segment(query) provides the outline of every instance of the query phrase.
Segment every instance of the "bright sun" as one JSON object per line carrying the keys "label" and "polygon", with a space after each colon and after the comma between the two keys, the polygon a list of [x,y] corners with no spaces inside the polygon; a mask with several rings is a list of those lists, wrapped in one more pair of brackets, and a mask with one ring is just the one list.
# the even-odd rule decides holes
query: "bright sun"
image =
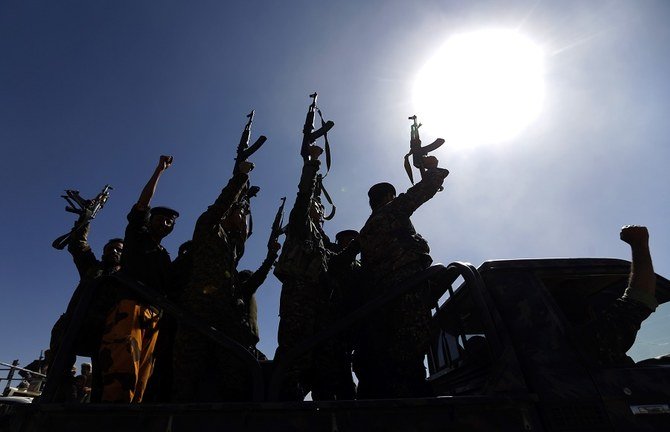
{"label": "bright sun", "polygon": [[458,35],[449,39],[436,54],[420,71],[416,79],[413,92],[416,114],[430,131],[445,138],[449,146],[456,146],[498,143],[511,139],[539,115],[544,97],[543,54],[540,48],[528,39],[515,31],[505,30],[489,30]]}

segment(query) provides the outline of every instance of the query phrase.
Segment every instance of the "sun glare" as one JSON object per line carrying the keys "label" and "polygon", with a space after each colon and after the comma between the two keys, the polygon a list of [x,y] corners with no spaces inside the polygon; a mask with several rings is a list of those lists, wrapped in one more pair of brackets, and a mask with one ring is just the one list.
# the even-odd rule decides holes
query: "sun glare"
{"label": "sun glare", "polygon": [[426,129],[446,139],[449,146],[488,144],[503,142],[516,136],[539,115],[544,97],[543,54],[540,48],[527,38],[514,31],[506,30],[488,30],[452,36],[442,47],[421,69],[415,81],[413,94],[416,113]]}

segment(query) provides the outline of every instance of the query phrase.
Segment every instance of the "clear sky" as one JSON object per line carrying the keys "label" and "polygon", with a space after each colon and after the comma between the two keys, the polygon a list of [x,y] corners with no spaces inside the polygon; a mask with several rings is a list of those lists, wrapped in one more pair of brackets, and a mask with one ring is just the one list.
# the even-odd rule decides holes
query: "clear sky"
{"label": "clear sky", "polygon": [[[98,255],[107,239],[122,235],[126,215],[162,154],[174,155],[174,164],[162,177],[153,204],[171,206],[182,212],[174,232],[164,243],[174,257],[179,244],[190,238],[196,217],[210,204],[230,177],[235,149],[249,110],[256,109],[253,138],[265,133],[268,143],[251,159],[256,165],[251,180],[262,188],[254,206],[255,233],[247,245],[243,268],[256,268],[263,257],[271,220],[282,195],[293,205],[299,173],[301,132],[310,93],[317,91],[324,116],[336,123],[330,135],[334,163],[326,184],[338,207],[337,216],[324,227],[331,236],[343,228],[361,228],[369,213],[366,191],[374,182],[391,181],[399,190],[410,186],[401,163],[408,146],[410,114],[423,115],[414,104],[413,83],[424,64],[454,35],[492,28],[516,30],[539,46],[544,54],[544,98],[539,116],[515,136],[490,145],[452,146],[448,121],[427,123],[421,130],[426,143],[441,135],[448,140],[435,154],[451,172],[443,191],[413,216],[414,225],[429,240],[435,262],[468,261],[476,265],[488,259],[532,257],[629,257],[628,247],[617,238],[620,226],[631,223],[648,225],[656,272],[670,277],[670,244],[668,179],[670,74],[670,3],[662,0],[466,1],[429,0],[303,1],[60,1],[0,0],[0,183],[2,244],[0,266],[0,361],[31,362],[48,343],[51,326],[63,311],[79,278],[67,252],[51,249],[52,240],[69,229],[75,216],[66,212],[60,195],[65,188],[79,189],[84,197],[92,197],[107,183],[114,186],[110,201],[93,224],[90,242]],[[262,350],[271,356],[275,347],[280,284],[272,275],[258,293]],[[641,353],[668,353],[668,309],[659,309],[652,327],[643,329]]]}

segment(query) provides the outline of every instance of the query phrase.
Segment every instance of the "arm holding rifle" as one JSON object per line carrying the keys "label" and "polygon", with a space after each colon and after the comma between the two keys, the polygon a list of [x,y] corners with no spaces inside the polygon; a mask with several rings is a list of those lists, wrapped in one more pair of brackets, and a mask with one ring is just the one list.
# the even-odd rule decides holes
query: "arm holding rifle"
{"label": "arm holding rifle", "polygon": [[399,212],[409,217],[423,204],[433,197],[442,187],[444,180],[448,175],[449,171],[443,168],[438,168],[438,161],[436,157],[432,156],[426,156],[422,158],[425,171],[421,180],[417,183],[409,188],[406,192],[399,195],[387,205],[395,208]]}
{"label": "arm holding rifle", "polygon": [[251,275],[249,279],[242,284],[241,291],[246,297],[244,298],[250,298],[262,284],[266,278],[272,266],[275,262],[278,256],[281,246],[278,240],[279,236],[283,233],[282,225],[283,221],[283,214],[286,198],[282,197],[280,205],[273,221],[271,229],[271,233],[267,243],[268,251],[266,257],[258,270]]}
{"label": "arm holding rifle", "polygon": [[239,173],[239,164],[244,161],[245,161],[262,146],[267,139],[263,134],[250,146],[249,146],[251,127],[255,113],[254,109],[246,116],[248,119],[240,139],[237,150],[237,154],[235,160],[236,161],[233,172],[233,174]]}
{"label": "arm holding rifle", "polygon": [[244,299],[248,299],[253,295],[264,282],[268,275],[279,254],[281,247],[280,243],[275,240],[274,242],[268,245],[268,251],[266,256],[260,267],[240,286],[240,291]]}
{"label": "arm holding rifle", "polygon": [[66,234],[59,237],[51,243],[53,248],[60,250],[64,249],[69,243],[72,236],[78,234],[78,231],[84,229],[89,222],[96,217],[99,212],[104,206],[109,197],[109,191],[113,188],[107,184],[100,193],[96,197],[91,200],[82,199],[77,190],[65,190],[66,194],[61,196],[66,200],[68,204],[65,208],[66,211],[80,215],[80,217],[75,224],[71,231]]}
{"label": "arm holding rifle", "polygon": [[240,161],[236,163],[237,171],[232,177],[223,189],[215,201],[199,218],[196,224],[196,229],[194,232],[194,241],[202,235],[208,235],[209,231],[204,231],[198,228],[202,225],[213,226],[219,224],[228,212],[239,199],[249,179],[249,172],[253,169],[254,165],[250,162],[246,161]]}
{"label": "arm holding rifle", "polygon": [[419,129],[422,124],[417,122],[417,116],[415,114],[408,119],[413,121],[410,132],[410,152],[404,157],[404,166],[408,176],[414,185],[414,181],[411,168],[409,161],[409,157],[412,156],[412,164],[419,169],[422,178],[424,177],[428,168],[426,164],[427,154],[435,150],[444,144],[445,140],[441,138],[436,139],[433,143],[422,147],[419,133]]}
{"label": "arm holding rifle", "polygon": [[291,235],[306,236],[310,222],[310,209],[316,185],[317,174],[321,163],[318,158],[324,152],[320,147],[311,145],[308,150],[308,155],[304,162],[296,199],[295,203],[290,213],[287,230]]}
{"label": "arm holding rifle", "polygon": [[[87,276],[91,270],[97,268],[99,264],[89,244],[87,239],[90,229],[90,222],[83,214],[75,223],[67,248],[72,257],[81,279]],[[78,225],[82,226],[77,229]]]}

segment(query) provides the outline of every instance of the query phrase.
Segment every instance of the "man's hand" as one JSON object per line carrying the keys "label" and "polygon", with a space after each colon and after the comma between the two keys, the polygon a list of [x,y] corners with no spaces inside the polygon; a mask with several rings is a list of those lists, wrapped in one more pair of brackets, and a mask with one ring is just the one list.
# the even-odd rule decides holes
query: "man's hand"
{"label": "man's hand", "polygon": [[649,234],[647,228],[643,226],[631,225],[627,225],[621,228],[620,236],[621,240],[633,247],[639,246],[643,246],[648,244]]}
{"label": "man's hand", "polygon": [[313,160],[317,160],[322,153],[323,153],[323,149],[320,147],[313,145],[312,144],[309,148],[310,159]]}
{"label": "man's hand", "polygon": [[432,169],[437,168],[438,164],[438,159],[434,156],[425,156],[423,159],[423,164],[426,169]]}
{"label": "man's hand", "polygon": [[164,171],[165,170],[171,165],[173,161],[173,156],[161,155],[159,160],[158,167],[157,167],[160,171]]}
{"label": "man's hand", "polygon": [[238,163],[238,169],[240,173],[247,174],[254,169],[254,164],[250,162],[246,161],[242,161]]}

